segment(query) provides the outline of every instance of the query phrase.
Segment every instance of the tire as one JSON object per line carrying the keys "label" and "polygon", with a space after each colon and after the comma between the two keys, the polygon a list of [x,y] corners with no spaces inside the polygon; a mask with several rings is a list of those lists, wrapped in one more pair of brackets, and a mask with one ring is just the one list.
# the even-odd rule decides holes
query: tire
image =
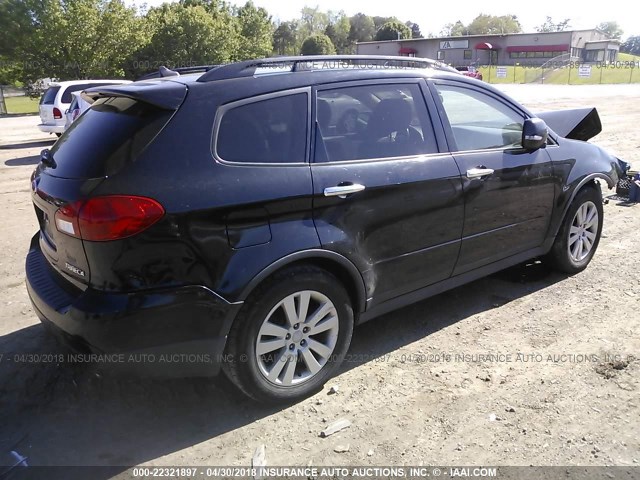
{"label": "tire", "polygon": [[551,266],[557,270],[570,274],[574,274],[583,271],[590,262],[597,249],[601,235],[603,223],[603,216],[602,195],[598,188],[586,187],[577,194],[568,210],[551,250],[547,257]]}
{"label": "tire", "polygon": [[227,360],[223,365],[223,370],[228,377],[243,393],[257,401],[269,403],[288,403],[298,400],[318,391],[335,372],[342,362],[351,342],[354,320],[353,312],[349,297],[338,279],[326,271],[312,266],[296,266],[275,274],[258,287],[245,302],[230,331],[225,352]]}

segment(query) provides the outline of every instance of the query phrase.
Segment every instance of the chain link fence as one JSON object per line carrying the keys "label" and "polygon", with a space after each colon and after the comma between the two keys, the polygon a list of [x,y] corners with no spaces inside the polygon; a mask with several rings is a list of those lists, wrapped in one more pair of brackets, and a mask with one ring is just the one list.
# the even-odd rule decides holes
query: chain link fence
{"label": "chain link fence", "polygon": [[565,84],[574,85],[597,84],[621,84],[640,83],[640,63],[636,61],[622,61],[606,63],[582,63],[571,60],[552,60],[540,66],[526,65],[492,66],[484,66],[479,68],[485,82],[496,84],[514,83],[519,84]]}
{"label": "chain link fence", "polygon": [[38,101],[42,93],[42,89],[36,88],[19,88],[12,86],[0,85],[0,115],[15,114],[24,114],[37,113],[38,109]]}

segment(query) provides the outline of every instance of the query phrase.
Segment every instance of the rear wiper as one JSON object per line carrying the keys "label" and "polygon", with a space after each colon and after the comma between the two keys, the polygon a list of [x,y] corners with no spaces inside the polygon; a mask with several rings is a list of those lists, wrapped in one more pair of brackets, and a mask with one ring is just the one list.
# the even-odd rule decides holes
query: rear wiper
{"label": "rear wiper", "polygon": [[53,157],[53,155],[49,149],[45,149],[41,151],[41,155],[40,159],[42,163],[46,166],[53,168],[54,168],[58,167]]}

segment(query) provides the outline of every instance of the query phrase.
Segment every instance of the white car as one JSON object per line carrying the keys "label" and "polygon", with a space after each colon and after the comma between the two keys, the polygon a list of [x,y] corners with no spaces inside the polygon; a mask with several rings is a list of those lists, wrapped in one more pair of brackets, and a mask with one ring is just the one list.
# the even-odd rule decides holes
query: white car
{"label": "white car", "polygon": [[72,93],[77,92],[94,87],[115,84],[122,84],[131,83],[130,81],[122,80],[76,80],[50,83],[49,87],[42,96],[40,100],[39,110],[41,122],[37,127],[42,131],[48,133],[55,133],[58,137],[64,132],[66,120],[65,114],[71,103],[72,99]]}
{"label": "white car", "polygon": [[72,92],[72,101],[69,107],[65,113],[66,120],[64,130],[66,131],[77,118],[92,105],[81,97],[81,91],[78,92]]}

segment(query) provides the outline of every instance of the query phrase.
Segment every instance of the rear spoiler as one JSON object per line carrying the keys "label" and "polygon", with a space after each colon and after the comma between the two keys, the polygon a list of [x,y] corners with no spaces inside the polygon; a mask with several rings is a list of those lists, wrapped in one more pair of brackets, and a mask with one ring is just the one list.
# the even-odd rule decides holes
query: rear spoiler
{"label": "rear spoiler", "polygon": [[109,97],[126,97],[141,101],[158,107],[163,109],[172,110],[178,109],[185,99],[187,92],[187,88],[185,84],[169,81],[149,81],[145,82],[138,82],[121,85],[110,85],[91,88],[84,91],[81,95],[83,99],[90,103],[100,98]]}
{"label": "rear spoiler", "polygon": [[561,136],[566,138],[586,141],[594,137],[602,131],[602,125],[596,108],[582,108],[580,109],[571,109],[536,113],[535,115],[540,118],[556,133]]}
{"label": "rear spoiler", "polygon": [[217,64],[215,65],[203,65],[187,67],[182,67],[170,69],[162,66],[157,70],[143,75],[134,81],[139,81],[151,79],[182,75],[196,73],[203,73],[207,72],[212,69],[221,66]]}

